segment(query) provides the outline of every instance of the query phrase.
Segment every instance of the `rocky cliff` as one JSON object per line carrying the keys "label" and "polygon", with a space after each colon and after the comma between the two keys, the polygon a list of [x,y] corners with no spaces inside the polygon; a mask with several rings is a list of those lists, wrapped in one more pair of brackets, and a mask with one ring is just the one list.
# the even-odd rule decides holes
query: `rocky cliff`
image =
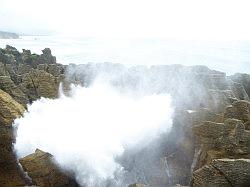
{"label": "rocky cliff", "polygon": [[[237,74],[229,76],[222,72],[211,70],[204,66],[187,67],[179,65],[153,66],[149,68],[142,66],[127,68],[119,64],[104,63],[100,64],[64,65],[57,63],[49,48],[43,49],[41,55],[33,54],[28,50],[19,51],[13,47],[7,45],[5,49],[0,49],[0,150],[0,186],[9,187],[30,185],[47,186],[77,186],[73,175],[61,170],[53,161],[53,156],[40,150],[19,160],[16,159],[12,146],[15,141],[14,130],[11,124],[15,118],[20,117],[28,104],[42,97],[53,98],[58,97],[59,84],[63,82],[63,89],[66,94],[69,90],[69,84],[72,83],[87,86],[97,77],[104,77],[119,90],[124,91],[128,89],[138,92],[147,93],[170,93],[173,98],[173,104],[176,108],[171,132],[162,138],[157,145],[152,145],[135,153],[126,153],[119,160],[125,169],[130,171],[131,176],[126,176],[133,186],[142,186],[146,185],[154,187],[190,185],[199,187],[230,186],[250,186],[250,104],[249,100],[250,88],[250,75],[244,74]],[[143,167],[143,171],[137,169]],[[167,169],[169,173],[165,174]]]}
{"label": "rocky cliff", "polygon": [[[15,130],[12,126],[13,119],[20,117],[25,110],[26,106],[36,100],[42,97],[50,98],[54,98],[58,96],[59,83],[61,82],[63,73],[65,68],[64,66],[56,63],[56,58],[51,53],[50,49],[47,48],[43,50],[41,55],[33,54],[28,50],[24,50],[20,53],[16,48],[7,45],[5,49],[0,49],[0,141],[1,146],[0,155],[0,187],[9,187],[22,186],[34,184],[41,186],[78,186],[69,175],[62,172],[53,164],[51,155],[40,151],[20,160],[21,166],[19,164],[14,153],[12,144],[15,142]],[[29,174],[32,178],[26,176],[23,170],[29,170]]]}

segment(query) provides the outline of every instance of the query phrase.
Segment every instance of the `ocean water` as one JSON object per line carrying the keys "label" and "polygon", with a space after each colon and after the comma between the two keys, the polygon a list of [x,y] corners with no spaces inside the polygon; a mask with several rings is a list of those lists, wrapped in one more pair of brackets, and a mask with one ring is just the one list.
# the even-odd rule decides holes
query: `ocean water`
{"label": "ocean water", "polygon": [[0,39],[0,47],[5,47],[7,44],[15,47],[19,50],[25,49],[29,49],[33,52],[40,53],[43,48],[47,47],[51,48],[52,52],[57,58],[57,62],[64,64],[74,63],[79,64],[108,62],[119,63],[129,66],[134,65],[148,65],[146,66],[161,64],[172,64],[195,65],[205,65],[212,69],[218,70],[232,74],[237,72],[246,73],[250,73],[250,41],[216,42],[181,41],[168,39],[154,38],[128,38],[124,39],[116,38],[97,38],[77,37],[55,36],[24,36],[19,39]]}

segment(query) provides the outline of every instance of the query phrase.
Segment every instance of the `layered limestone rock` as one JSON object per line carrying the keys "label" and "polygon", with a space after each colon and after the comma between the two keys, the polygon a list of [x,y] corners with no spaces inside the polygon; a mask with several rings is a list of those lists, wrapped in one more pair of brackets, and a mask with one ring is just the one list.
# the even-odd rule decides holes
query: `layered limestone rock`
{"label": "layered limestone rock", "polygon": [[230,79],[236,82],[242,84],[240,85],[244,85],[243,86],[246,91],[246,92],[250,98],[250,75],[248,74],[243,74],[237,73],[229,77]]}
{"label": "layered limestone rock", "polygon": [[249,96],[246,91],[244,87],[241,83],[233,82],[232,81],[230,88],[234,94],[237,99],[242,100],[249,100]]}
{"label": "layered limestone rock", "polygon": [[[249,120],[249,102],[240,100],[233,102],[233,104],[227,107],[222,119],[224,120],[218,124],[218,122],[206,121],[202,123],[195,125],[192,129],[196,139],[196,145],[194,158],[192,168],[193,172],[194,171],[192,179],[191,186],[202,186],[206,187],[219,186],[246,186],[250,184],[248,180],[247,184],[243,181],[246,179],[238,178],[240,185],[229,182],[234,180],[234,176],[230,175],[228,176],[222,173],[218,168],[216,164],[229,164],[228,169],[233,172],[243,173],[246,171],[237,165],[238,164],[246,163],[245,161],[238,160],[243,158],[248,159],[250,158],[250,131],[246,130],[245,126]],[[238,159],[236,160],[222,161],[223,158]],[[247,164],[249,161],[247,160]]]}
{"label": "layered limestone rock", "polygon": [[59,64],[39,64],[37,68],[38,70],[42,70],[47,72],[48,73],[49,73],[54,76],[57,77],[63,74],[64,74],[66,68],[67,67]]}
{"label": "layered limestone rock", "polygon": [[172,184],[188,185],[191,177],[192,164],[195,156],[195,138],[193,134],[192,127],[198,125],[204,121],[212,121],[218,123],[223,123],[223,114],[217,114],[207,108],[201,108],[198,110],[176,110],[173,123],[173,127],[171,132],[168,136],[171,140],[168,146],[166,160],[167,158],[169,173],[171,177]]}
{"label": "layered limestone rock", "polygon": [[11,126],[12,123],[14,119],[21,116],[24,111],[24,108],[18,103],[8,94],[5,92],[1,90],[0,91],[0,109],[1,107],[0,114],[0,124],[6,126]]}
{"label": "layered limestone rock", "polygon": [[227,107],[225,113],[224,112],[224,117],[225,119],[229,118],[233,118],[241,120],[245,125],[247,130],[250,130],[249,122],[250,120],[250,103],[249,101],[245,101],[241,100],[242,101],[236,101],[231,105]]}
{"label": "layered limestone rock", "polygon": [[1,90],[0,91],[0,186],[3,187],[10,187],[21,186],[25,185],[25,182],[19,169],[16,158],[12,150],[12,145],[15,140],[14,134],[13,133],[13,129],[11,125],[14,119],[21,116],[24,111],[24,107],[18,103],[8,94]]}
{"label": "layered limestone rock", "polygon": [[40,187],[78,187],[77,183],[68,176],[54,163],[53,156],[50,154],[37,149],[34,153],[23,158],[19,159],[20,162],[23,168],[27,173],[29,177],[31,177],[34,184]]}
{"label": "layered limestone rock", "polygon": [[56,64],[56,60],[54,56],[52,56],[50,48],[45,48],[42,55],[32,54],[30,50],[23,49],[23,53],[19,53],[16,48],[7,45],[5,49],[1,49],[0,62],[0,88],[11,95],[15,100],[25,106],[30,103],[42,97],[50,98],[54,98],[58,96],[59,83],[64,80],[64,73],[66,67],[60,64]]}
{"label": "layered limestone rock", "polygon": [[0,89],[1,89],[6,92],[14,98],[15,100],[21,104],[25,105],[28,104],[29,101],[27,95],[24,94],[21,89],[20,90],[11,79],[9,76],[0,76]]}
{"label": "layered limestone rock", "polygon": [[228,119],[223,123],[205,122],[201,125],[197,126],[193,128],[195,134],[199,145],[197,149],[201,150],[200,151],[195,168],[199,168],[206,164],[209,164],[213,159],[218,158],[250,158],[250,150],[249,146],[250,140],[250,132],[245,130],[243,123],[239,120],[233,119]]}
{"label": "layered limestone rock", "polygon": [[250,184],[250,159],[216,159],[212,161],[212,163],[201,168],[194,172],[193,175],[192,186],[195,187],[227,187],[231,186],[240,187],[248,187]]}
{"label": "layered limestone rock", "polygon": [[42,70],[38,70],[37,69],[30,71],[30,72],[23,75],[21,83],[20,82],[19,87],[22,91],[28,97],[30,101],[33,101],[38,99],[42,97],[49,98],[55,98],[58,96],[58,92],[59,84],[58,79],[52,75]]}

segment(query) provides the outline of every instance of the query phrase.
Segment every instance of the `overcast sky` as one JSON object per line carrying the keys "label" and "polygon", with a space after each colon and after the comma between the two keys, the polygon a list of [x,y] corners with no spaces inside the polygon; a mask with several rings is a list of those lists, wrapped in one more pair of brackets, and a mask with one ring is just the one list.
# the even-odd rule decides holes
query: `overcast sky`
{"label": "overcast sky", "polygon": [[50,32],[64,34],[75,34],[85,36],[111,36],[136,37],[140,36],[145,37],[160,37],[211,40],[246,40],[250,39],[250,26],[249,22],[250,16],[250,1],[245,0],[0,0],[0,30],[6,30],[29,34],[45,33]]}

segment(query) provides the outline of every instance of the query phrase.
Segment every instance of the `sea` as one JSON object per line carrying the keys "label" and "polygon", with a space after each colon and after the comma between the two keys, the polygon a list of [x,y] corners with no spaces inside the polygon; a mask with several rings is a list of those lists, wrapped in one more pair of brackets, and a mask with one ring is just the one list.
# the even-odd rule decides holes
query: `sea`
{"label": "sea", "polygon": [[77,64],[98,63],[107,62],[124,64],[125,66],[144,65],[148,66],[155,65],[159,65],[180,64],[188,66],[195,65],[205,65],[212,69],[213,69],[225,72],[229,75],[239,72],[240,73],[250,73],[250,41],[200,41],[184,40],[160,38],[109,38],[87,37],[78,37],[55,35],[48,36],[21,36],[20,39],[0,39],[0,47],[3,48],[7,45],[15,46],[18,50],[26,49],[30,49],[32,53],[36,53],[40,54],[42,49],[48,47],[52,50],[52,54],[57,57],[57,63],[68,64],[73,63]]}

